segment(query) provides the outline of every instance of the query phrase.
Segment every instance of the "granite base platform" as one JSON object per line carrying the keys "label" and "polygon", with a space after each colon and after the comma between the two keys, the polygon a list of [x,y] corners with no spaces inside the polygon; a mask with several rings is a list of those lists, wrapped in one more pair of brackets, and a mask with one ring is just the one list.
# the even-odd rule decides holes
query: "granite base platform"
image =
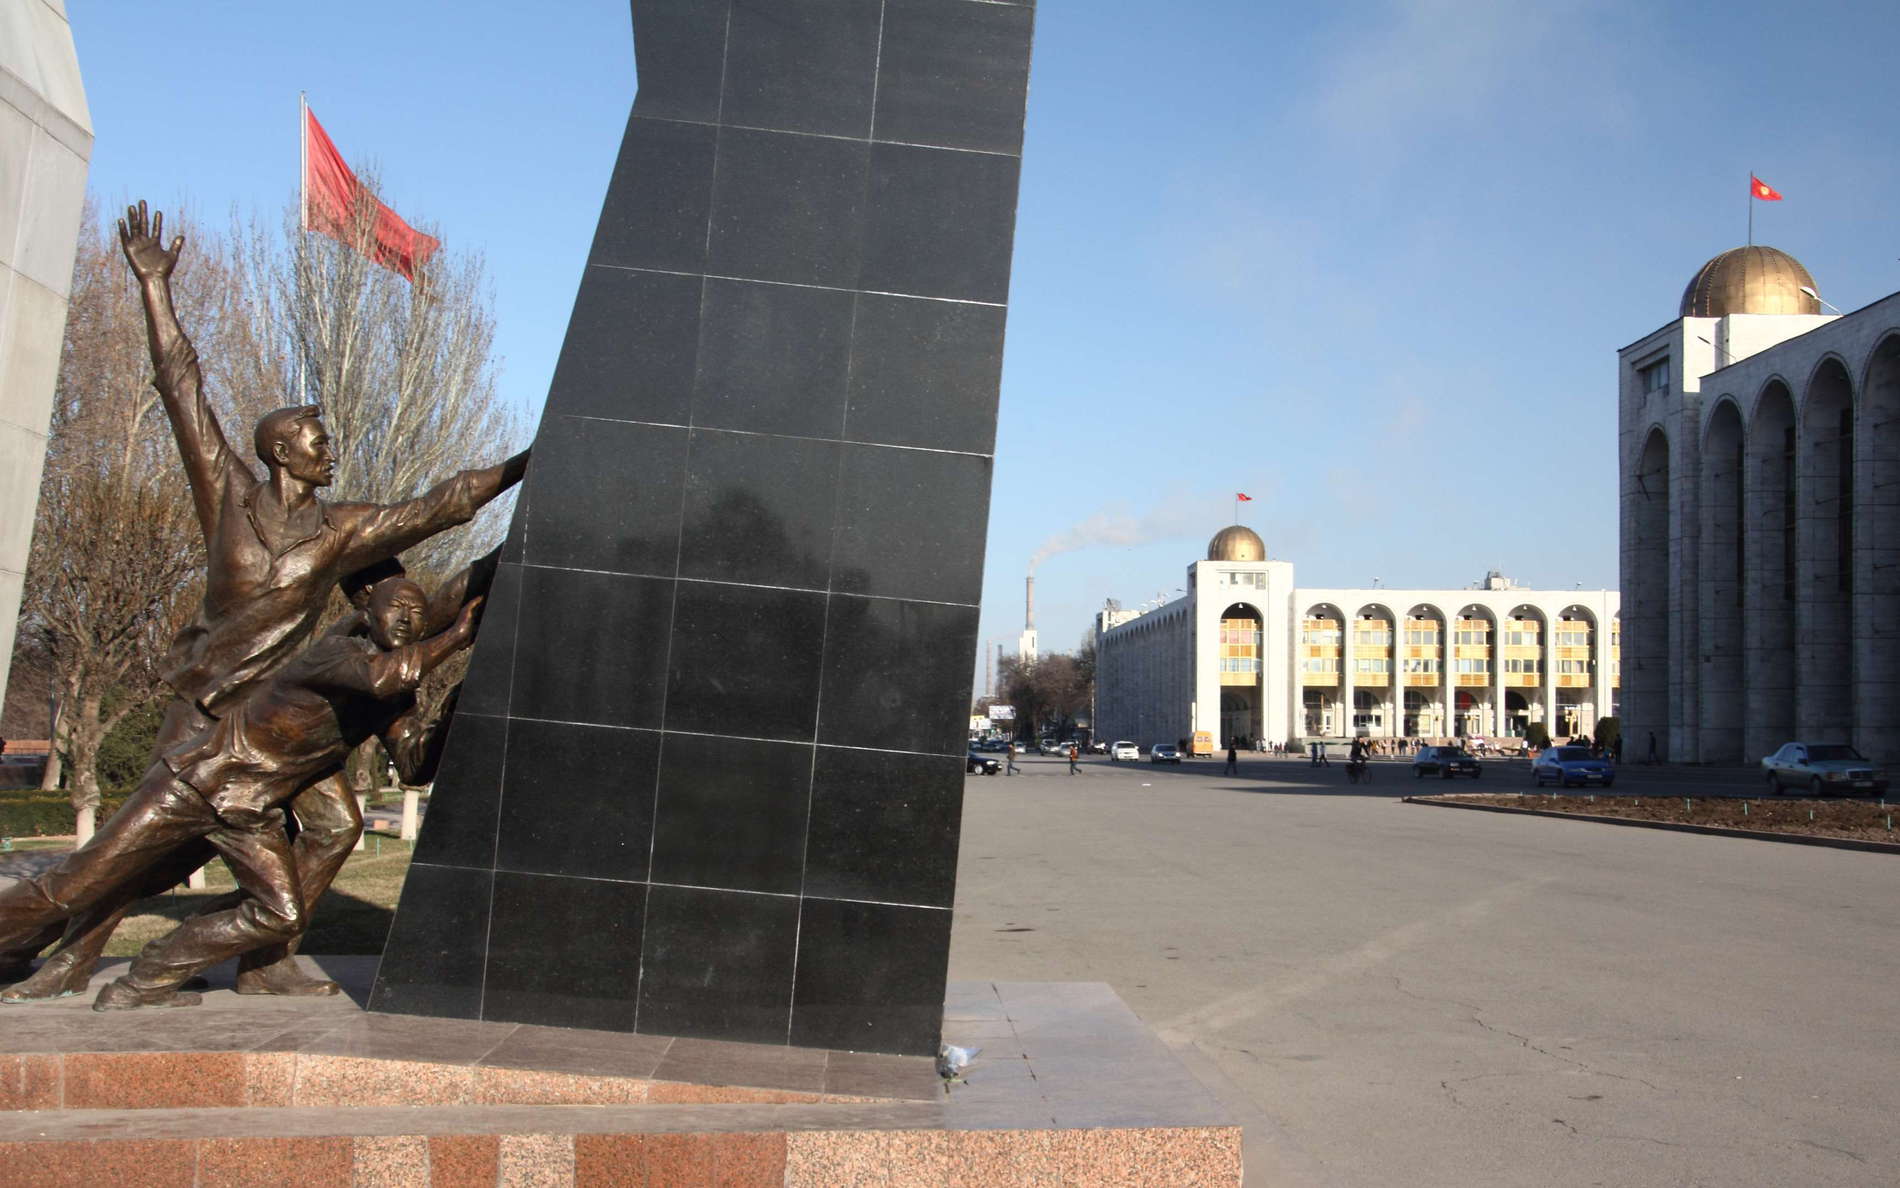
{"label": "granite base platform", "polygon": [[952,982],[945,1006],[945,1042],[981,1050],[958,1082],[944,1083],[929,1059],[364,1013],[374,958],[304,958],[348,989],[349,997],[291,1000],[236,996],[222,970],[199,1008],[95,1014],[87,997],[0,1009],[0,1186],[110,1183],[114,1185],[643,1185],[1239,1185],[1242,1133],[1223,1108],[1105,984]]}

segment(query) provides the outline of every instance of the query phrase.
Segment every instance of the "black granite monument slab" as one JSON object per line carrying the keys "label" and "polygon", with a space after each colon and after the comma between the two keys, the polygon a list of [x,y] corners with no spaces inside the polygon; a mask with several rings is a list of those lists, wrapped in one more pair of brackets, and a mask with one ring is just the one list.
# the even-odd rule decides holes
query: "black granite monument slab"
{"label": "black granite monument slab", "polygon": [[454,726],[370,1004],[381,1011],[914,1054],[935,1052],[945,981],[972,672],[1034,4],[992,0],[633,0],[639,86]]}

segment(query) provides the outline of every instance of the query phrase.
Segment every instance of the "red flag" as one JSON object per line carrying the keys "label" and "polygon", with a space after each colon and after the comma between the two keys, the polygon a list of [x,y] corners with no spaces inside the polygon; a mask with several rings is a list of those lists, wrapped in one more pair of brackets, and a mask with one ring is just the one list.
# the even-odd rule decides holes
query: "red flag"
{"label": "red flag", "polygon": [[[305,114],[303,229],[327,234],[413,282],[416,270],[439,246],[439,240],[411,228],[404,220],[364,188],[307,106]],[[366,235],[356,233],[359,204],[369,212]]]}
{"label": "red flag", "polygon": [[1251,496],[1243,493],[1236,493],[1237,500],[1244,502],[1253,501]]}
{"label": "red flag", "polygon": [[1751,194],[1754,199],[1766,201],[1782,201],[1782,195],[1757,177],[1751,174]]}

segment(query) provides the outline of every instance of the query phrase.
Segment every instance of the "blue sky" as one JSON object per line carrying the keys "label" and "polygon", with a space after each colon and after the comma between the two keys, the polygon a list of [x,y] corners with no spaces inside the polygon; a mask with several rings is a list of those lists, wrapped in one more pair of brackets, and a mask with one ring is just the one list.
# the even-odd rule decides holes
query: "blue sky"
{"label": "blue sky", "polygon": [[[1391,0],[1300,6],[1245,0],[1042,0],[1032,81],[984,595],[983,639],[1013,641],[1021,626],[1023,573],[1039,552],[1038,617],[1045,649],[1072,649],[1105,597],[1132,604],[1173,591],[1242,490],[1256,497],[1241,514],[1305,585],[1464,586],[1492,567],[1539,586],[1616,586],[1615,350],[1672,318],[1684,282],[1707,257],[1743,242],[1751,168],[1787,197],[1756,208],[1756,238],[1800,257],[1829,301],[1848,311],[1900,288],[1895,70],[1900,11],[1882,5]],[[136,195],[210,215],[282,206],[295,190],[299,88],[349,159],[379,165],[390,204],[486,259],[495,285],[504,393],[529,410],[543,400],[635,83],[625,0],[432,4],[332,0],[318,7],[215,0],[154,9],[117,0],[69,3],[94,123],[93,189],[109,205]]]}

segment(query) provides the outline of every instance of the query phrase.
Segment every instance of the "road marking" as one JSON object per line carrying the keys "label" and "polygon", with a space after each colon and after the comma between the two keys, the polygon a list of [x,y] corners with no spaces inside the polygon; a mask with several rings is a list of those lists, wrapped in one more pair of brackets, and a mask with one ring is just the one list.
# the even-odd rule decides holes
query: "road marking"
{"label": "road marking", "polygon": [[1360,975],[1406,951],[1418,948],[1440,933],[1464,930],[1502,905],[1521,898],[1555,880],[1555,876],[1544,876],[1502,885],[1450,911],[1404,924],[1372,939],[1352,950],[1312,962],[1283,982],[1243,990],[1156,1025],[1159,1036],[1172,1046],[1189,1043],[1275,1010],[1288,1003],[1314,995],[1332,985]]}

